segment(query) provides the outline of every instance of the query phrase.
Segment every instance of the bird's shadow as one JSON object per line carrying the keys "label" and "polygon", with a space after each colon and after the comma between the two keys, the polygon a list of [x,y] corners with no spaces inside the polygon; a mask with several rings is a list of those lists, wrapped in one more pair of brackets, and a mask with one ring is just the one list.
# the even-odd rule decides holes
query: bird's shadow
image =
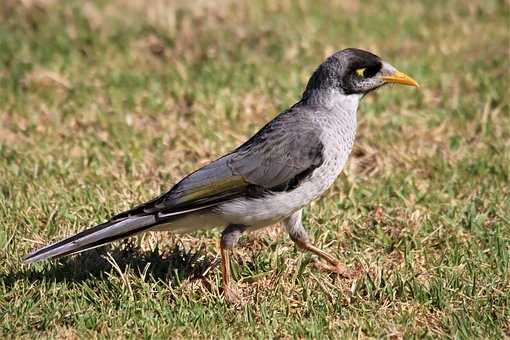
{"label": "bird's shadow", "polygon": [[157,280],[165,282],[181,282],[187,279],[200,279],[218,262],[211,256],[207,256],[204,247],[194,251],[186,251],[182,245],[178,244],[168,251],[162,251],[158,248],[151,250],[144,250],[129,240],[117,246],[97,248],[77,255],[49,262],[42,270],[33,266],[26,266],[21,270],[15,270],[0,276],[0,280],[6,287],[12,287],[18,280],[26,280],[30,282],[44,281],[59,282],[81,282],[93,279],[97,281],[108,280],[108,274],[116,272],[129,270],[134,275],[145,280]]}

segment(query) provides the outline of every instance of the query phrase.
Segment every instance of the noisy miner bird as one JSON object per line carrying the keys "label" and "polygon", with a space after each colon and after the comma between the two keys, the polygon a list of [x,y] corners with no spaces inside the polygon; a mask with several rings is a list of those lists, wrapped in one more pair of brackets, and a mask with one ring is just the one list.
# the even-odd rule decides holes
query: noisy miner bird
{"label": "noisy miner bird", "polygon": [[291,107],[278,115],[246,142],[233,151],[190,174],[161,196],[115,216],[106,222],[29,254],[23,260],[28,263],[74,254],[146,231],[168,231],[180,233],[215,227],[223,228],[220,243],[222,266],[223,291],[228,300],[236,296],[230,284],[230,270],[229,251],[238,241],[243,232],[258,229],[281,221],[297,247],[315,254],[329,263],[324,268],[345,276],[351,272],[333,256],[312,245],[302,222],[302,211],[304,207],[324,193],[333,183],[344,167],[352,148],[356,132],[358,105],[363,96],[387,83],[394,83],[418,87],[417,82],[377,56],[364,50],[350,48],[336,52],[325,60],[313,73],[300,100]]}

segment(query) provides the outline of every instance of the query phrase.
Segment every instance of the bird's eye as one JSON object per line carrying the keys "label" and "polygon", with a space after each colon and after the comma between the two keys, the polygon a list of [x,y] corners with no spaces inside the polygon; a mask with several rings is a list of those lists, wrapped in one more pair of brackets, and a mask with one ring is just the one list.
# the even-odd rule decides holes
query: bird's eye
{"label": "bird's eye", "polygon": [[371,67],[367,67],[356,69],[356,73],[359,77],[364,78],[370,78],[377,74],[379,72],[380,68],[379,66],[369,66]]}

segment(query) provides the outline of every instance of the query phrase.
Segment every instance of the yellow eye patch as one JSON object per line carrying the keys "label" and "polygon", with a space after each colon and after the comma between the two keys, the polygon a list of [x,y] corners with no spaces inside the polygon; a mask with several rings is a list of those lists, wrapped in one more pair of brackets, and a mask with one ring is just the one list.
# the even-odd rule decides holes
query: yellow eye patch
{"label": "yellow eye patch", "polygon": [[359,68],[361,69],[357,69],[356,72],[358,76],[363,77],[364,77],[364,73],[366,69],[367,68]]}

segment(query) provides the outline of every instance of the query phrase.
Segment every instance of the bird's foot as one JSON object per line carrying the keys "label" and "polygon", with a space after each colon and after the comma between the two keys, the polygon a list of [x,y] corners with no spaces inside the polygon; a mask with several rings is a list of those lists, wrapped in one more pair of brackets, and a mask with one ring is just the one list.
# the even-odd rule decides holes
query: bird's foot
{"label": "bird's foot", "polygon": [[241,304],[242,300],[240,294],[237,289],[233,288],[230,286],[225,286],[223,289],[223,294],[226,301],[231,304]]}
{"label": "bird's foot", "polygon": [[315,261],[317,262],[314,262],[314,267],[319,270],[324,272],[333,273],[341,276],[348,279],[351,279],[356,277],[358,273],[357,272],[350,269],[344,265],[339,263],[335,264],[336,265],[330,264],[325,264],[319,261]]}

